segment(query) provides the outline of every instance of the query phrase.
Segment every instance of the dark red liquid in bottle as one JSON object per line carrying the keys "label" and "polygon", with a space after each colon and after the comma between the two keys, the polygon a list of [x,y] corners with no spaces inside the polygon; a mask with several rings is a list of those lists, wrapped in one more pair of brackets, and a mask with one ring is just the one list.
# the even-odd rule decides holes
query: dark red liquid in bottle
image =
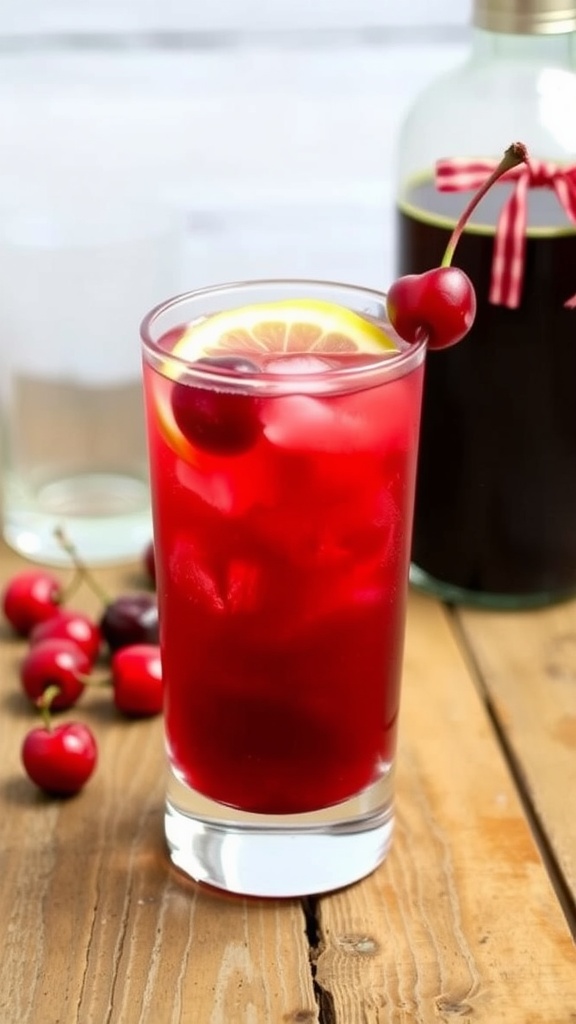
{"label": "dark red liquid in bottle", "polygon": [[[494,239],[493,229],[476,225],[462,236],[453,262],[469,274],[477,290],[478,308],[475,325],[466,340],[452,348],[427,355],[412,555],[415,578],[434,588],[435,581],[466,592],[452,596],[498,604],[527,604],[544,602],[576,590],[576,310],[567,310],[563,303],[576,292],[576,234],[551,191],[531,192],[522,305],[513,310],[487,303]],[[442,195],[428,182],[416,185],[398,211],[399,245],[399,273],[418,273],[440,263],[455,220],[469,198],[467,193]],[[477,211],[486,225],[495,223],[509,186],[495,187]]]}

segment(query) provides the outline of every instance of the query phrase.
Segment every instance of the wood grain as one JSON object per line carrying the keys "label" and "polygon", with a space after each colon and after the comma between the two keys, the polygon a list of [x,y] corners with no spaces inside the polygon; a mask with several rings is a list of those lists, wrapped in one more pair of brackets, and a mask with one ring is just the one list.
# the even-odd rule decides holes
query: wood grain
{"label": "wood grain", "polygon": [[492,709],[515,761],[529,799],[539,819],[575,904],[576,900],[576,816],[574,812],[576,787],[576,601],[536,611],[500,613],[462,609],[457,613],[466,643],[478,671],[478,683]]}
{"label": "wood grain", "polygon": [[[94,690],[67,717],[81,717],[93,726],[102,752],[97,773],[78,798],[54,802],[40,795],[24,776],[18,758],[22,738],[35,716],[19,689],[16,671],[25,646],[4,628],[0,643],[0,1024],[417,1024],[459,1021],[478,1024],[576,1024],[576,956],[570,934],[532,836],[510,774],[468,666],[469,654],[457,645],[448,615],[434,602],[413,594],[410,601],[398,779],[398,820],[393,850],[386,864],[368,880],[312,902],[315,923],[299,901],[244,900],[195,885],[170,868],[162,836],[163,761],[161,721],[125,721],[115,714],[107,692]],[[109,594],[144,584],[137,567],[97,573]],[[23,564],[0,546],[0,582]],[[96,600],[83,588],[74,604],[96,614]],[[555,727],[549,749],[556,750],[567,734]],[[521,630],[510,647],[525,643]],[[490,668],[497,656],[492,652],[484,657]],[[487,642],[500,644],[497,630]]]}
{"label": "wood grain", "polygon": [[327,1019],[349,1024],[434,1024],[455,1021],[481,1024],[566,1024],[576,1020],[576,951],[504,762],[496,747],[490,722],[468,676],[445,613],[424,597],[411,595],[399,757],[396,834],[389,859],[369,880],[319,901],[320,942],[316,979],[329,1009]]}
{"label": "wood grain", "polygon": [[[18,690],[17,668],[25,646],[4,629],[0,646],[0,857],[2,884],[0,894],[0,1024],[254,1024],[261,1021],[304,1024],[318,1022],[318,1010],[313,991],[303,909],[298,901],[248,900],[227,896],[187,881],[169,866],[162,835],[163,775],[162,727],[160,721],[127,721],[116,716],[107,692],[92,691],[65,718],[83,718],[95,730],[101,751],[97,773],[81,794],[69,801],[52,801],[40,795],[24,776],[18,760],[22,736],[35,721],[35,713]],[[97,573],[110,594],[143,582],[133,571]],[[2,551],[2,574],[5,579],[21,562]],[[73,603],[95,613],[95,600],[83,589]]]}

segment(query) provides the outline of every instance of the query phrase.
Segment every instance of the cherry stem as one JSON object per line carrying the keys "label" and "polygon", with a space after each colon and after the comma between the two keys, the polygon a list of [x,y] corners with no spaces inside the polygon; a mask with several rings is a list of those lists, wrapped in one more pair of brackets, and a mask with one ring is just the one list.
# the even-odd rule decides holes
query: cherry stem
{"label": "cherry stem", "polygon": [[449,267],[456,247],[463,231],[472,213],[486,193],[501,176],[521,163],[528,163],[528,152],[526,146],[520,142],[515,142],[508,147],[499,163],[472,198],[460,217],[451,235],[441,263],[441,267]]}
{"label": "cherry stem", "polygon": [[56,684],[49,684],[35,703],[41,713],[43,722],[46,730],[50,731],[52,726],[51,713],[50,711],[52,703],[61,692],[61,688]]}
{"label": "cherry stem", "polygon": [[89,571],[87,567],[81,560],[75,547],[65,533],[62,527],[56,527],[54,531],[54,536],[64,551],[70,558],[76,571],[75,580],[84,579],[88,585],[104,606],[109,603],[109,599],[104,590]]}
{"label": "cherry stem", "polygon": [[66,605],[76,592],[83,577],[83,575],[75,566],[74,574],[69,582],[61,590],[59,598],[57,600],[57,605]]}
{"label": "cherry stem", "polygon": [[112,684],[112,677],[109,673],[105,673],[99,676],[84,674],[86,673],[76,673],[75,677],[80,683],[86,687],[95,688],[109,688]]}

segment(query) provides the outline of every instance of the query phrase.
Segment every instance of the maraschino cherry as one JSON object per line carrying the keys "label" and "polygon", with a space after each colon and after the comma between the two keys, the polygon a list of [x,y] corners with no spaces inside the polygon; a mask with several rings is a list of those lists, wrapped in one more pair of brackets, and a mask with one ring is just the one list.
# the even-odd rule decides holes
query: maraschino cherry
{"label": "maraschino cherry", "polygon": [[400,336],[410,343],[415,343],[424,337],[428,338],[428,348],[432,350],[446,348],[460,341],[469,331],[474,321],[476,310],[476,298],[474,288],[469,278],[461,269],[451,266],[452,257],[461,234],[473,211],[488,190],[497,179],[517,165],[528,160],[527,148],[521,143],[515,142],[507,149],[501,161],[470,201],[455,227],[448,244],[441,265],[420,274],[402,276],[390,286],[387,297],[387,311],[390,322]]}
{"label": "maraschino cherry", "polygon": [[[175,421],[183,434],[191,443],[204,450],[217,455],[236,455],[246,451],[254,444],[262,427],[257,414],[258,401],[247,403],[243,395],[229,390],[218,390],[191,386],[177,381],[172,391],[172,409]],[[211,356],[196,360],[196,366],[231,374],[253,374],[258,372],[258,366],[245,357],[233,355]]]}

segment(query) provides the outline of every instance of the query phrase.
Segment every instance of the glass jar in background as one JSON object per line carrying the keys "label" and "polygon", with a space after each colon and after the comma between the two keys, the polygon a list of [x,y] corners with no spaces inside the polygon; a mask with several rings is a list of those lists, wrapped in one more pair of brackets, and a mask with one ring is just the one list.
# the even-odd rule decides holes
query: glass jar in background
{"label": "glass jar in background", "polygon": [[[465,63],[429,88],[408,113],[398,144],[397,273],[417,273],[439,264],[453,227],[478,181],[512,141],[524,142],[532,160],[516,181],[499,182],[479,205],[459,243],[453,262],[467,271],[477,289],[477,320],[467,340],[453,348],[431,353],[427,363],[412,555],[411,582],[451,601],[502,607],[522,607],[549,603],[576,592],[576,310],[564,305],[576,292],[576,2],[566,0],[474,0],[472,49]],[[516,189],[520,212],[525,208],[526,224],[517,215],[507,233],[499,215]],[[455,191],[441,191],[435,177],[439,160]],[[509,257],[514,235],[518,242],[513,260]]]}
{"label": "glass jar in background", "polygon": [[95,565],[137,559],[152,535],[144,421],[136,327],[148,305],[178,290],[181,283],[182,216],[168,190],[175,177],[162,157],[159,137],[169,108],[141,53],[32,42],[1,53],[0,72],[0,369],[2,536],[21,555],[48,564],[68,564],[69,557],[56,539],[56,527],[62,527],[84,562]]}
{"label": "glass jar in background", "polygon": [[[207,2],[167,12],[165,6],[130,0],[50,3],[34,0],[37,16],[31,19],[29,3],[13,9],[9,17],[30,24],[31,34],[6,42],[6,25],[0,25],[0,406],[5,428],[1,472],[6,496],[3,532],[18,549],[33,559],[55,561],[67,559],[53,539],[53,522],[61,520],[87,562],[114,560],[140,547],[142,533],[150,531],[146,462],[144,458],[139,357],[133,326],[161,297],[220,281],[262,277],[322,277],[381,287],[383,282],[379,225],[383,206],[380,178],[382,140],[365,130],[361,117],[365,92],[377,96],[379,84],[396,76],[371,45],[358,47],[356,33],[336,53],[315,35],[292,49],[279,29],[264,46],[255,22],[234,13],[237,32],[230,42],[229,21],[218,29],[218,11]],[[343,58],[363,69],[351,98],[340,74]],[[89,466],[92,474],[80,505],[75,485]],[[107,516],[108,481],[113,484],[114,525]],[[142,529],[128,532],[130,505]],[[118,477],[133,472],[119,494]],[[198,32],[198,19],[205,18],[210,32]],[[84,530],[96,507],[88,540]],[[98,479],[92,472],[98,455]],[[123,412],[121,422],[110,406]]]}

